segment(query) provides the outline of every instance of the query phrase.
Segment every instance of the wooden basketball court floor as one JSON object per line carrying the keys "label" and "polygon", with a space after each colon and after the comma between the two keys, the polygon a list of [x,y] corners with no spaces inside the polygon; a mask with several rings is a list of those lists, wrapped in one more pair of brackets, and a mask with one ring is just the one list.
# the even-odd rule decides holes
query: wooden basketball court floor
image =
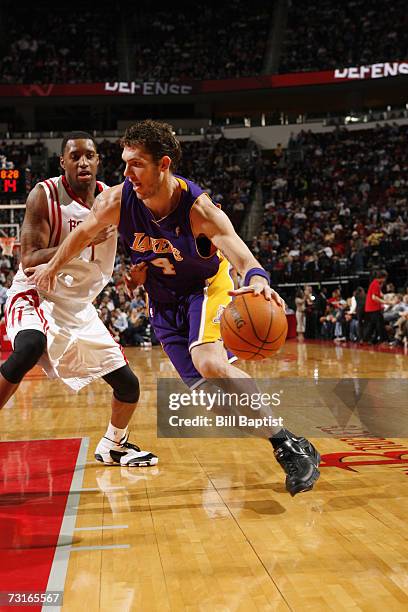
{"label": "wooden basketball court floor", "polygon": [[[58,586],[64,593],[63,610],[109,611],[220,611],[349,610],[408,610],[408,556],[407,529],[408,439],[395,438],[369,443],[363,434],[354,436],[321,434],[313,440],[323,456],[321,477],[313,491],[291,498],[284,488],[284,474],[274,460],[269,443],[256,439],[158,439],[156,435],[156,381],[158,377],[176,376],[160,348],[125,350],[142,383],[141,403],[133,422],[131,440],[158,454],[160,464],[151,468],[107,468],[93,461],[93,451],[109,419],[110,388],[99,380],[75,396],[60,381],[49,381],[35,368],[0,414],[1,442],[71,438],[83,438],[72,482],[47,588]],[[244,365],[255,377],[365,377],[407,379],[407,355],[337,347],[330,343],[302,344],[290,340],[276,359]],[[12,540],[0,536],[0,548],[28,549],[36,543],[27,538],[27,521],[22,534],[15,528]],[[54,476],[48,467],[39,499],[26,501],[33,506],[49,495]],[[11,445],[25,475],[30,472],[26,452],[18,456],[19,441]],[[0,474],[5,481],[15,461],[4,462]],[[24,483],[20,477],[18,503],[24,506]],[[340,454],[348,466],[355,462],[353,471],[338,465]],[[50,454],[48,464],[51,469],[54,457]]]}

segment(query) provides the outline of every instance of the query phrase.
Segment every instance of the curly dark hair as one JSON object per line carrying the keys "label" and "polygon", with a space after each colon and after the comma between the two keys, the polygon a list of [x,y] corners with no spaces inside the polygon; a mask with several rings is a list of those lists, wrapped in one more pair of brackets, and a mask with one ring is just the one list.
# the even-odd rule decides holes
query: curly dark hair
{"label": "curly dark hair", "polygon": [[155,121],[149,119],[140,121],[126,129],[124,136],[120,142],[121,146],[133,147],[139,145],[143,146],[152,157],[155,162],[158,162],[162,157],[167,155],[171,160],[171,170],[174,171],[177,167],[180,161],[182,153],[180,143],[175,136],[171,125],[163,122]]}

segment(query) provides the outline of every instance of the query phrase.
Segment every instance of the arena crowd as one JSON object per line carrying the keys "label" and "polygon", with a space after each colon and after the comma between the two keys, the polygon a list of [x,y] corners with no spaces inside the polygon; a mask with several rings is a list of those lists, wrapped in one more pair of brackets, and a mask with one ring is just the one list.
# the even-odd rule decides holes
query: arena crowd
{"label": "arena crowd", "polygon": [[[249,245],[264,267],[270,272],[273,285],[291,284],[301,287],[306,283],[323,283],[331,279],[338,279],[351,273],[367,275],[373,270],[395,263],[406,266],[408,246],[408,183],[406,177],[408,158],[405,144],[408,134],[408,127],[391,124],[373,129],[352,131],[342,128],[326,133],[301,132],[298,136],[292,136],[286,149],[279,145],[272,151],[262,153],[254,142],[248,139],[207,138],[183,143],[183,158],[178,172],[205,187],[213,200],[221,205],[238,229],[254,197],[255,187],[261,187],[264,203],[264,217],[261,230]],[[105,323],[122,344],[143,345],[154,341],[147,318],[143,291],[134,298],[126,296],[122,276],[128,262],[119,248],[113,280],[98,299],[97,306]],[[333,305],[328,294],[324,303],[324,289],[314,292],[314,300],[307,300],[308,290],[302,290],[306,296],[289,294],[287,300],[295,309],[300,300],[304,298],[305,336],[337,340],[342,338],[364,340],[362,317],[357,331],[353,320],[358,321],[357,310],[350,312],[352,295],[342,296],[340,301]],[[121,182],[123,169],[120,148],[117,143],[105,140],[98,144],[101,157],[100,179],[111,185]],[[2,143],[0,150],[4,163],[15,163],[28,169],[33,155],[43,155],[45,144],[40,141],[26,148],[22,143]],[[405,287],[408,283],[405,275],[405,280],[388,295],[383,317],[402,312],[407,302]],[[404,338],[404,325],[399,338],[398,317],[377,335],[377,340],[402,342]],[[0,259],[2,294],[13,279],[15,261],[4,256]],[[48,159],[48,166],[42,177],[33,174],[27,184],[28,191],[39,179],[58,174],[58,155]],[[1,222],[7,222],[8,211],[2,210]]]}
{"label": "arena crowd", "polygon": [[[262,74],[268,41],[273,28],[275,2],[267,3],[256,0],[250,3],[234,0],[226,4],[180,2],[177,7],[157,7],[145,0],[129,7],[101,2],[89,9],[74,11],[67,5],[51,11],[46,4],[36,3],[36,20],[23,7],[6,0],[3,4],[2,36],[0,43],[0,83],[20,84],[73,83],[127,80],[170,81],[197,79],[237,78]],[[280,73],[330,69],[381,62],[406,61],[406,43],[407,12],[404,0],[396,0],[386,7],[378,0],[348,0],[335,6],[330,0],[313,1],[306,3],[288,2],[288,18],[282,46],[275,46]]]}
{"label": "arena crowd", "polygon": [[382,62],[407,61],[406,31],[408,18],[405,0],[396,0],[386,5],[378,0],[349,0],[339,3],[334,3],[330,0],[312,0],[306,3],[291,2],[288,17],[288,24],[284,39],[279,68],[280,73],[320,70],[331,70],[344,67],[364,65]]}
{"label": "arena crowd", "polygon": [[352,131],[343,128],[327,133],[302,132],[296,137],[291,137],[286,152],[280,146],[263,162],[262,179],[265,207],[263,224],[260,234],[253,239],[252,248],[270,273],[274,283],[317,281],[380,267],[394,260],[406,261],[408,253],[408,182],[406,176],[408,156],[405,144],[408,134],[408,126],[386,125],[375,129]]}

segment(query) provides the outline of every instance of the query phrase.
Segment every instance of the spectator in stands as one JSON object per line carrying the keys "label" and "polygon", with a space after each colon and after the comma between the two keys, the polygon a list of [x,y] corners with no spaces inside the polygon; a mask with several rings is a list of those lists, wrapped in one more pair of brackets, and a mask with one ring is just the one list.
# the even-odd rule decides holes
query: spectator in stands
{"label": "spectator in stands", "polygon": [[364,287],[358,287],[353,293],[353,295],[350,300],[349,310],[346,314],[350,322],[349,335],[351,342],[358,342],[363,340],[364,313],[366,296],[365,295]]}
{"label": "spectator in stands", "polygon": [[306,325],[306,313],[305,315],[306,307],[306,303],[305,294],[303,290],[299,288],[296,293],[295,301],[296,309],[296,327],[297,337],[299,341],[303,341]]}
{"label": "spectator in stands", "polygon": [[132,299],[130,305],[131,309],[142,309],[143,312],[146,308],[146,293],[143,287],[139,287],[135,290],[134,290]]}
{"label": "spectator in stands", "polygon": [[399,317],[401,312],[405,310],[402,294],[385,294],[384,299],[388,301],[388,308],[384,309],[383,318],[386,325],[392,325],[397,321]]}
{"label": "spectator in stands", "polygon": [[359,338],[359,327],[357,318],[356,313],[356,306],[355,292],[352,297],[347,301],[348,309],[345,313],[345,318],[347,326],[347,338],[352,342],[358,342]]}
{"label": "spectator in stands", "polygon": [[326,312],[327,302],[327,287],[321,286],[319,291],[316,297],[314,304],[315,315],[317,319],[317,332],[316,337],[319,338],[321,333],[321,321],[324,316]]}
{"label": "spectator in stands", "polygon": [[125,339],[126,345],[133,346],[151,346],[151,342],[147,334],[148,320],[145,312],[145,305],[143,305],[136,307],[131,310],[128,322],[128,326],[125,333]]}
{"label": "spectator in stands", "polygon": [[112,311],[111,311],[105,306],[101,305],[98,309],[98,312],[99,316],[112,335],[115,339],[115,340],[119,341],[119,336],[112,323]]}
{"label": "spectator in stands", "polygon": [[[306,320],[305,333],[305,337],[309,339],[313,339],[318,337],[318,324],[317,313],[315,307],[315,297],[313,293],[313,289],[311,285],[304,285],[305,311]],[[299,271],[300,275],[302,273]]]}
{"label": "spectator in stands", "polygon": [[326,340],[331,340],[334,336],[334,331],[336,320],[336,314],[333,305],[328,303],[326,307],[326,311],[324,315],[320,318],[321,328],[321,337]]}
{"label": "spectator in stands", "polygon": [[327,301],[334,306],[335,309],[337,309],[342,301],[341,290],[338,286],[337,288],[336,288],[332,291],[332,295],[331,296]]}
{"label": "spectator in stands", "polygon": [[350,319],[347,315],[347,302],[341,299],[337,302],[332,304],[334,311],[333,315],[335,319],[334,332],[334,342],[342,342],[346,341],[349,336],[349,327]]}
{"label": "spectator in stands", "polygon": [[398,346],[402,344],[406,347],[408,346],[408,292],[403,298],[404,310],[400,312],[400,316],[396,322],[395,331],[395,339],[390,343],[394,346]]}
{"label": "spectator in stands", "polygon": [[365,338],[369,343],[374,344],[385,341],[385,336],[383,312],[383,307],[386,302],[383,298],[382,286],[387,277],[387,272],[384,270],[379,270],[370,285],[367,292],[365,303],[365,317],[366,323]]}
{"label": "spectator in stands", "polygon": [[112,325],[115,330],[119,336],[120,344],[125,345],[125,333],[128,328],[128,316],[126,311],[119,308],[116,308],[112,313]]}

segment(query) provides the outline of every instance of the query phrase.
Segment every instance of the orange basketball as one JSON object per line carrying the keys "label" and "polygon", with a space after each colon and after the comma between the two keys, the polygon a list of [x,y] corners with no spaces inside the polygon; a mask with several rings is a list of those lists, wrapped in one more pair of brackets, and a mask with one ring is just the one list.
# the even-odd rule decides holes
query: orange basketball
{"label": "orange basketball", "polygon": [[266,300],[263,295],[255,295],[251,293],[246,293],[238,296],[225,308],[220,319],[221,333],[225,346],[238,357],[244,360],[261,360],[273,356],[282,346],[285,342],[288,328],[286,316],[283,308],[279,307],[274,300]]}

